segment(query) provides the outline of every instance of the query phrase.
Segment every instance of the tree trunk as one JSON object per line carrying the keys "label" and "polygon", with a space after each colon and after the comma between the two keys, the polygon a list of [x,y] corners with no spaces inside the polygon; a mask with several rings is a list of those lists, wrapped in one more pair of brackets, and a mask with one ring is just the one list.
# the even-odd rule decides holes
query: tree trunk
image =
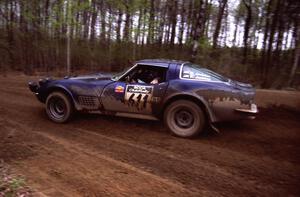
{"label": "tree trunk", "polygon": [[273,66],[273,62],[272,57],[274,37],[278,21],[278,14],[280,7],[279,8],[280,2],[282,0],[277,0],[276,10],[275,11],[271,25],[270,33],[268,43],[268,45],[266,57],[266,63],[264,81],[264,87],[269,87],[269,72],[270,70]]}
{"label": "tree trunk", "polygon": [[[273,0],[269,0],[267,7],[266,16],[265,15],[266,20],[265,29],[264,31],[263,46],[261,57],[262,58],[261,63],[261,79],[264,80],[265,75],[267,67],[265,61],[266,63],[266,56],[267,44],[268,36],[269,38],[270,22],[271,18],[270,17],[272,4]],[[264,85],[263,83],[262,85]]]}
{"label": "tree trunk", "polygon": [[232,42],[233,47],[235,47],[236,46],[237,34],[239,23],[240,19],[239,16],[236,20],[234,34]]}
{"label": "tree trunk", "polygon": [[100,42],[104,44],[106,41],[106,12],[105,8],[106,8],[104,1],[105,0],[101,0],[100,2],[101,22],[100,38]]}
{"label": "tree trunk", "polygon": [[[285,24],[284,26],[285,21],[284,17],[279,17],[279,22],[278,26],[276,47],[274,54],[274,60],[276,68],[277,69],[279,69],[280,64],[281,60],[281,53],[283,40],[283,36],[285,29]],[[278,15],[281,16],[285,10],[285,5],[286,5],[284,1],[283,1],[280,6],[281,10],[280,8]]]}
{"label": "tree trunk", "polygon": [[89,23],[90,15],[87,9],[87,7],[83,12],[83,25],[82,23],[83,27],[83,37],[86,41],[87,40],[89,31]]}
{"label": "tree trunk", "polygon": [[171,15],[171,21],[170,21],[172,25],[171,32],[170,43],[172,47],[175,43],[174,44],[176,32],[177,16],[177,4],[178,4],[177,0],[173,0],[172,10]]}
{"label": "tree trunk", "polygon": [[221,27],[223,17],[225,8],[228,0],[219,0],[219,9],[218,13],[216,26],[215,29],[213,36],[213,47],[214,49],[217,48],[218,44],[218,40]]}
{"label": "tree trunk", "polygon": [[[291,69],[288,82],[288,86],[291,86],[296,72],[299,64],[300,52],[300,25],[299,21],[296,21],[295,28],[295,47],[294,58],[293,65]],[[299,16],[298,18],[300,18]]]}
{"label": "tree trunk", "polygon": [[245,30],[243,42],[244,42],[243,57],[242,63],[245,64],[247,59],[248,49],[248,42],[249,32],[252,20],[252,7],[251,9],[252,4],[252,0],[248,0],[248,3],[247,0],[243,0],[243,2],[247,10],[247,15],[245,23],[245,28],[244,28]]}
{"label": "tree trunk", "polygon": [[165,4],[164,8],[162,4],[160,4],[160,9],[162,10],[160,14],[160,19],[161,17],[159,24],[158,40],[157,41],[160,49],[162,46],[164,34],[164,29],[166,21],[166,15],[168,7],[168,4]]}
{"label": "tree trunk", "polygon": [[185,28],[185,23],[186,19],[184,18],[186,18],[185,14],[186,16],[185,2],[182,2],[182,6],[180,15],[181,15],[180,25],[179,29],[178,42],[181,48],[183,45],[183,35]]}
{"label": "tree trunk", "polygon": [[123,14],[121,9],[119,9],[118,12],[118,17],[116,31],[116,35],[117,43],[120,43],[121,41],[121,33],[120,33],[121,31],[122,17]]}
{"label": "tree trunk", "polygon": [[143,13],[142,6],[139,10],[138,22],[136,31],[134,39],[135,46],[136,45],[140,44],[138,43],[140,35],[141,30],[141,26],[142,20],[143,15],[142,15]]}
{"label": "tree trunk", "polygon": [[149,15],[150,13],[149,22],[148,31],[147,44],[152,44],[154,39],[154,24],[155,10],[154,8],[155,0],[150,0],[150,11]]}
{"label": "tree trunk", "polygon": [[67,35],[66,33],[67,39],[67,75],[70,75],[71,71],[71,49],[70,44],[71,46],[70,39],[70,26],[71,14],[72,0],[67,0],[67,16],[66,20],[67,26]]}
{"label": "tree trunk", "polygon": [[123,36],[124,36],[123,40],[126,42],[129,42],[131,39],[130,30],[131,22],[130,24],[131,20],[131,13],[130,8],[131,4],[130,0],[126,0],[126,5],[125,3],[126,11],[125,22]]}
{"label": "tree trunk", "polygon": [[195,62],[197,56],[200,39],[203,35],[201,33],[203,32],[202,29],[204,26],[203,22],[205,10],[204,5],[202,0],[199,1],[199,6],[198,11],[196,15],[196,22],[194,27],[195,29],[193,35],[193,43],[192,54],[191,61],[194,62]]}
{"label": "tree trunk", "polygon": [[189,43],[191,38],[192,20],[193,22],[192,18],[193,10],[193,1],[191,1],[193,0],[189,1],[188,9],[187,20],[187,25],[186,25],[187,27],[185,41],[186,39],[186,43]]}
{"label": "tree trunk", "polygon": [[96,29],[95,27],[98,15],[98,12],[96,8],[96,3],[95,1],[97,0],[92,0],[92,16],[90,26],[91,32],[90,39],[92,46],[94,43],[96,33]]}

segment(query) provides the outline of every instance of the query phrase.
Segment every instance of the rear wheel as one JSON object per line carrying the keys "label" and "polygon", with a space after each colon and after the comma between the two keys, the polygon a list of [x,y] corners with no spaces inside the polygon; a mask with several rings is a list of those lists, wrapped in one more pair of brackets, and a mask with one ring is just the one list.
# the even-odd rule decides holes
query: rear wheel
{"label": "rear wheel", "polygon": [[70,100],[64,93],[60,92],[53,92],[47,97],[46,104],[46,111],[49,118],[53,121],[59,123],[63,123],[68,121],[71,117],[73,113],[73,106],[71,101]]}
{"label": "rear wheel", "polygon": [[171,132],[173,134],[177,136],[182,137],[188,138],[193,137],[197,135],[203,131],[205,123],[205,117],[203,112],[201,108],[195,103],[191,101],[185,100],[177,100],[179,101],[175,101],[169,105],[166,109],[164,113],[164,120],[165,124]]}

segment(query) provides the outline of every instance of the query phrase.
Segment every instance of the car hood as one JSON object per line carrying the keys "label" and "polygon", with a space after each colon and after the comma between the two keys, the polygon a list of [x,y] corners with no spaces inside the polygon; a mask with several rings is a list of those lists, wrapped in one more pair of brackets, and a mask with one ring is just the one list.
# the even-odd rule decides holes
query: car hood
{"label": "car hood", "polygon": [[234,86],[244,88],[251,88],[254,87],[250,84],[237,81],[233,80],[230,80],[230,84],[232,84]]}
{"label": "car hood", "polygon": [[69,77],[65,77],[65,79],[78,80],[87,81],[100,80],[104,80],[111,79],[112,75],[111,73],[93,73],[95,74],[83,75]]}

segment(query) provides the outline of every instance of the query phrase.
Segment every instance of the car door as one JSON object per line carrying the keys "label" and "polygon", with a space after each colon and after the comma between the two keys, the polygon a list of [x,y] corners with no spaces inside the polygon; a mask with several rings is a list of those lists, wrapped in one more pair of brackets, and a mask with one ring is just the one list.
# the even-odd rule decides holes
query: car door
{"label": "car door", "polygon": [[119,112],[136,113],[141,114],[145,114],[149,115],[153,113],[153,109],[161,102],[165,92],[168,84],[166,81],[156,84],[141,83],[137,82],[133,83],[121,81],[115,81],[104,88],[101,97],[102,105],[106,111]]}

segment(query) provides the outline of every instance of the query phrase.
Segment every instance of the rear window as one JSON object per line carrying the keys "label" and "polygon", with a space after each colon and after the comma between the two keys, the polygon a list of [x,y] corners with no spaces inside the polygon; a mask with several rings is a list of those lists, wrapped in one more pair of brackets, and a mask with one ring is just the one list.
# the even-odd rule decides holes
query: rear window
{"label": "rear window", "polygon": [[207,81],[224,82],[228,82],[228,80],[227,78],[208,69],[207,69],[195,64],[184,64],[181,71],[181,78],[186,79],[196,80],[203,81]]}

